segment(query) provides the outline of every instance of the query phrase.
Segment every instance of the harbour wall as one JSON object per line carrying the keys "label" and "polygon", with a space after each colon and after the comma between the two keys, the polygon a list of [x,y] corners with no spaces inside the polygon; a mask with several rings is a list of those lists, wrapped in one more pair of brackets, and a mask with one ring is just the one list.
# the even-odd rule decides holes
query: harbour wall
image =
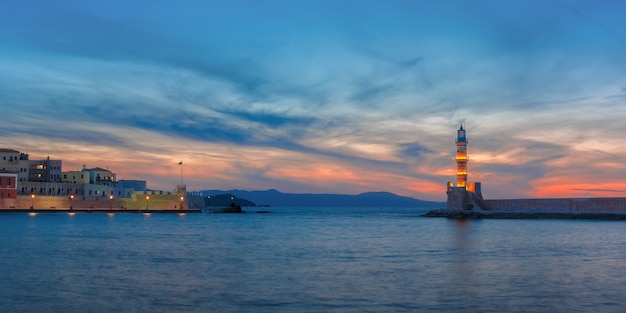
{"label": "harbour wall", "polygon": [[626,212],[626,198],[620,198],[616,197],[614,198],[543,198],[521,199],[505,199],[483,200],[482,210],[518,212],[548,212],[581,213],[622,213]]}
{"label": "harbour wall", "polygon": [[[199,195],[188,195],[181,200],[181,194],[177,194],[154,192],[134,192],[130,198],[115,198],[111,200],[107,198],[91,199],[87,199],[75,198],[71,200],[66,196],[37,196],[33,198],[30,196],[22,196],[18,195],[17,198],[0,198],[0,210],[5,209],[25,209],[33,207],[35,209],[67,209],[71,208],[79,210],[82,209],[127,209],[140,210],[144,209],[155,210],[199,209],[205,206],[203,197]],[[149,199],[145,198],[149,195]]]}
{"label": "harbour wall", "polygon": [[129,209],[140,210],[142,209],[159,210],[195,209],[203,207],[203,203],[201,197],[193,196],[183,196],[183,193],[168,193],[147,191],[149,192],[133,192],[130,198],[113,198],[113,200],[106,198],[87,199],[75,198],[73,200],[66,196],[34,196],[36,197],[18,195],[17,198],[0,198],[0,210],[5,209],[24,209],[33,207],[35,209],[67,209],[71,208],[76,209]]}

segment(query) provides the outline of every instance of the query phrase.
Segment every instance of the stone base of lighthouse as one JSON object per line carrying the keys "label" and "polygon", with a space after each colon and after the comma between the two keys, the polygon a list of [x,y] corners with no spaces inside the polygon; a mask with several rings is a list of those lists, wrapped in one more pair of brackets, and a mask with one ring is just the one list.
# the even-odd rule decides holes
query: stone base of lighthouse
{"label": "stone base of lighthouse", "polygon": [[453,211],[477,210],[481,210],[486,209],[482,196],[480,183],[472,183],[469,189],[465,187],[453,187],[451,183],[448,183],[447,194],[447,209]]}

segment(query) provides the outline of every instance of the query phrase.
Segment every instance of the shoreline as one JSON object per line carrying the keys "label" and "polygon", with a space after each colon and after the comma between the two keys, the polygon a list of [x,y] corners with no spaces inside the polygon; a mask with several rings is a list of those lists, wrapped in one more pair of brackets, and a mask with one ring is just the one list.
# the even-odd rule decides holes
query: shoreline
{"label": "shoreline", "polygon": [[424,217],[443,217],[453,219],[480,219],[484,218],[495,219],[577,219],[600,220],[626,220],[626,213],[616,212],[578,212],[556,211],[490,211],[486,210],[468,211],[463,211],[443,209],[436,209],[419,216]]}

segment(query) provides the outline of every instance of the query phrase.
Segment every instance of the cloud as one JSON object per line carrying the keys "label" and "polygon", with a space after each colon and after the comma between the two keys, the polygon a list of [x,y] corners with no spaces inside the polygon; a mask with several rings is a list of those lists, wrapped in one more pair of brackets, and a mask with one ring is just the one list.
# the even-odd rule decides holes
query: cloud
{"label": "cloud", "polygon": [[434,152],[418,143],[408,143],[406,144],[402,144],[398,146],[402,149],[399,153],[401,157],[406,158],[419,159],[424,155],[422,154],[430,153]]}

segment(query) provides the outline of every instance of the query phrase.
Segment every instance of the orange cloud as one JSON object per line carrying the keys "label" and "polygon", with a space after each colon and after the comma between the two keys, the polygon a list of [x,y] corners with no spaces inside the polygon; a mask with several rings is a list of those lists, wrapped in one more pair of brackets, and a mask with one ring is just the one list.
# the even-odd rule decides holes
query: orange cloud
{"label": "orange cloud", "polygon": [[571,179],[559,177],[553,177],[539,180],[534,182],[532,194],[537,197],[622,197],[626,196],[626,182],[622,181],[604,181],[598,178],[593,181],[586,180],[572,181]]}

